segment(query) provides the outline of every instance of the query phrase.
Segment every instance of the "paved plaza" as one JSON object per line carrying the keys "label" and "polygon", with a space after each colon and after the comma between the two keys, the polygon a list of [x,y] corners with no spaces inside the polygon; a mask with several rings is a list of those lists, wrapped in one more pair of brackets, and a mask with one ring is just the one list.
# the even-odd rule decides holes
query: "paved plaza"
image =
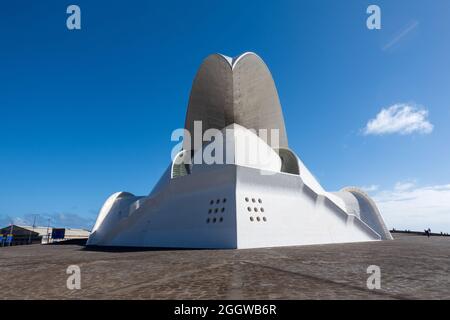
{"label": "paved plaza", "polygon": [[[450,238],[394,234],[395,241],[243,250],[138,250],[120,251],[112,249],[106,250],[92,250],[80,245],[34,245],[0,248],[0,278],[2,298],[15,299],[450,299]],[[366,288],[367,269],[371,264],[381,267],[381,289],[371,291]],[[67,277],[66,270],[69,265],[78,265],[81,270],[81,290],[69,290],[66,285]]]}

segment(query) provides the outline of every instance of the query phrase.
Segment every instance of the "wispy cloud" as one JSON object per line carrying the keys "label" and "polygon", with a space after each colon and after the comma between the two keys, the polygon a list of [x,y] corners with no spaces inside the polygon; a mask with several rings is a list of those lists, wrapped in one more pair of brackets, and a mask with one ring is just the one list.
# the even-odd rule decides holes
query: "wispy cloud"
{"label": "wispy cloud", "polygon": [[412,189],[416,186],[416,182],[414,181],[406,181],[402,182],[397,182],[394,187],[394,190],[398,192],[407,191]]}
{"label": "wispy cloud", "polygon": [[406,182],[398,182],[391,190],[382,190],[374,194],[373,197],[377,204],[382,215],[390,228],[417,230],[421,231],[429,227],[435,232],[450,232],[450,184],[429,186],[417,186],[415,182],[408,181]]}
{"label": "wispy cloud", "polygon": [[377,185],[371,185],[367,186],[363,186],[359,188],[368,193],[377,191],[379,188],[379,186]]}
{"label": "wispy cloud", "polygon": [[391,48],[395,45],[403,38],[412,31],[418,27],[419,23],[417,20],[411,22],[406,26],[391,39],[387,44],[383,46],[382,50],[385,51],[389,50]]}
{"label": "wispy cloud", "polygon": [[396,133],[404,135],[415,133],[428,134],[432,132],[434,127],[428,120],[428,110],[422,107],[418,107],[414,105],[401,103],[393,105],[387,108],[383,108],[374,119],[369,120],[362,132],[366,135],[375,135],[394,134]]}

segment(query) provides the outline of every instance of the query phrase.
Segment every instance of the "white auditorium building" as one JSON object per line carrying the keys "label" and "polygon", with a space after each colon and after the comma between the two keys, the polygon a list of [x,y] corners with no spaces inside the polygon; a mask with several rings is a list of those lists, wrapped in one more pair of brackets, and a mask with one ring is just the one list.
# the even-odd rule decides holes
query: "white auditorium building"
{"label": "white auditorium building", "polygon": [[[217,163],[209,164],[192,161],[212,143],[194,144],[185,137],[183,148],[169,165],[157,184],[148,196],[136,196],[127,192],[117,192],[107,199],[100,212],[87,244],[93,246],[119,246],[173,248],[212,248],[235,249],[390,240],[391,236],[373,200],[358,188],[345,188],[337,192],[326,192],[294,151],[290,149],[282,111],[277,91],[269,69],[260,57],[253,53],[246,53],[236,58],[231,58],[218,54],[210,55],[202,64],[193,82],[186,118],[185,129],[192,133],[195,121],[202,121],[202,135],[210,129],[222,132],[225,146],[220,151],[227,160],[225,164]],[[258,135],[260,129],[277,130],[279,139]],[[259,161],[249,161],[249,155],[256,155]]]}

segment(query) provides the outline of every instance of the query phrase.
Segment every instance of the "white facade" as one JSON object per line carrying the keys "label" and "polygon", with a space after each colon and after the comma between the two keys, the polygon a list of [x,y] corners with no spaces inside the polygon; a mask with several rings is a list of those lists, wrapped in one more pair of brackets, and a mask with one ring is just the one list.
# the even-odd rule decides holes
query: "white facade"
{"label": "white facade", "polygon": [[[213,128],[223,131],[225,143],[223,154],[226,164],[188,164],[188,160],[208,148],[208,144],[187,149],[188,143],[168,168],[148,197],[138,197],[123,191],[112,195],[103,206],[88,241],[88,245],[112,246],[192,248],[252,248],[384,240],[392,239],[374,202],[363,192],[355,188],[347,188],[335,193],[326,192],[293,151],[289,150],[283,116],[275,86],[266,65],[258,56],[252,53],[246,53],[235,60],[221,55],[212,55],[205,60],[194,81],[186,121],[186,128],[191,130],[194,121],[201,121],[206,124],[203,131]],[[278,145],[269,139],[264,139],[248,129],[280,129],[280,141]]]}

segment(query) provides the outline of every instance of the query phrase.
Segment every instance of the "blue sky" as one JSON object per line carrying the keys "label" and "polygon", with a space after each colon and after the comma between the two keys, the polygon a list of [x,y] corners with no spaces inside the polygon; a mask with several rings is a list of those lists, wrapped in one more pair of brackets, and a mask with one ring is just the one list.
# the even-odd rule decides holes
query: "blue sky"
{"label": "blue sky", "polygon": [[[172,130],[183,126],[190,88],[197,69],[207,55],[217,52],[234,56],[249,50],[258,53],[268,65],[275,80],[283,108],[290,145],[328,190],[336,190],[348,185],[363,187],[375,197],[390,227],[417,229],[430,227],[435,231],[450,231],[450,37],[450,2],[446,0],[386,1],[233,1],[83,1],[67,2],[54,0],[42,2],[17,0],[3,3],[0,8],[0,220],[2,226],[12,221],[27,223],[33,215],[38,215],[38,224],[46,224],[49,216],[54,224],[89,227],[106,198],[115,191],[126,190],[138,195],[148,194],[170,160]],[[71,4],[80,5],[82,30],[69,31],[66,27],[66,7]],[[368,30],[366,9],[371,3],[380,6],[382,14],[382,30]],[[372,130],[366,125],[372,120]]]}

